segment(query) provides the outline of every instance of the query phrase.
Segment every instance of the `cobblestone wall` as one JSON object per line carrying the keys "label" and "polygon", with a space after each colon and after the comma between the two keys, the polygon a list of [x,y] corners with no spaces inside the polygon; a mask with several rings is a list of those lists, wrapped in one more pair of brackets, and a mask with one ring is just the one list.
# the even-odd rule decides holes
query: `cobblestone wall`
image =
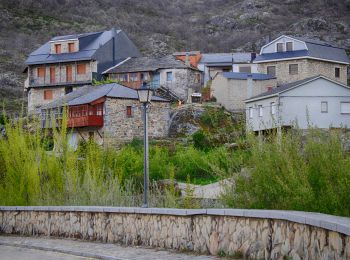
{"label": "cobblestone wall", "polygon": [[203,253],[216,254],[221,253],[241,255],[253,259],[290,259],[286,256],[292,259],[350,259],[350,219],[321,214],[287,211],[247,210],[209,210],[148,209],[138,208],[79,207],[0,207],[0,233],[28,235],[39,235],[82,239],[87,240],[97,240],[102,242],[119,243],[127,245],[138,245],[181,250],[188,250]]}

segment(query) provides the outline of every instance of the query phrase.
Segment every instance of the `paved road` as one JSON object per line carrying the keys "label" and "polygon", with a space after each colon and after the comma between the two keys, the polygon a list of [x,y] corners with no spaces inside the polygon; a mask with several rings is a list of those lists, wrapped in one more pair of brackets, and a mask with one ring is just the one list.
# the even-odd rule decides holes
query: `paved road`
{"label": "paved road", "polygon": [[95,259],[120,260],[127,260],[131,259],[136,260],[191,260],[212,260],[217,258],[210,256],[202,256],[177,252],[138,247],[127,247],[114,244],[101,243],[97,242],[89,242],[64,239],[53,239],[38,237],[0,236],[0,260],[23,260],[21,259],[30,260],[62,260]]}

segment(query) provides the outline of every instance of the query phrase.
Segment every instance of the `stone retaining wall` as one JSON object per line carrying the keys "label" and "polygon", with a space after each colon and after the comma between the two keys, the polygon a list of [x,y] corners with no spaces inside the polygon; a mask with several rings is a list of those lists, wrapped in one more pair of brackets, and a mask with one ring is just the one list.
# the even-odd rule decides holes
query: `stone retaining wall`
{"label": "stone retaining wall", "polygon": [[322,214],[291,211],[220,209],[203,209],[195,210],[148,208],[80,207],[0,207],[0,233],[6,234],[37,235],[95,240],[106,242],[174,249],[179,250],[188,250],[203,253],[215,254],[222,253],[240,255],[255,259],[297,259],[350,259],[350,219]]}

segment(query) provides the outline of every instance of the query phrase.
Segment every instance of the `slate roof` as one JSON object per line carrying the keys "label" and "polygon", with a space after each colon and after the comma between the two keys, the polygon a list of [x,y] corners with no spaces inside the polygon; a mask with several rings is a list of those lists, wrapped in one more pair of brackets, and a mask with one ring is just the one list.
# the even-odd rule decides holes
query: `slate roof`
{"label": "slate roof", "polygon": [[218,64],[223,63],[223,65],[227,64],[231,65],[232,63],[232,57],[234,61],[234,63],[249,63],[251,60],[251,53],[205,53],[207,54],[202,54],[202,57],[199,63],[201,64],[205,64],[209,65],[212,64]]}
{"label": "slate roof", "polygon": [[225,78],[229,79],[246,80],[249,76],[252,77],[253,80],[267,80],[273,79],[277,78],[268,74],[258,73],[251,73],[233,72],[223,72],[222,74]]}
{"label": "slate roof", "polygon": [[[94,86],[88,85],[90,86],[84,86],[60,98],[41,107],[41,109],[48,109],[52,108],[61,107],[65,105],[72,106],[77,105],[88,104],[100,98],[104,97],[124,99],[138,99],[138,95],[136,90],[121,85],[116,83],[109,83],[111,84],[106,84]],[[153,96],[151,101],[166,102],[170,102],[163,98],[157,96]]]}
{"label": "slate roof", "polygon": [[254,99],[258,99],[263,98],[269,96],[276,95],[287,90],[303,84],[307,82],[312,81],[318,78],[323,77],[319,75],[317,76],[315,76],[307,78],[293,82],[285,84],[278,86],[277,87],[265,92],[258,95],[252,97],[246,100],[246,102],[248,102]]}
{"label": "slate roof", "polygon": [[303,41],[307,45],[307,50],[291,51],[271,53],[261,54],[256,57],[255,62],[262,62],[271,60],[286,59],[304,57],[310,57],[310,58],[326,60],[344,63],[350,64],[350,60],[344,49],[332,45],[325,42],[299,37],[288,36],[288,37]]}
{"label": "slate roof", "polygon": [[180,69],[189,68],[194,70],[198,70],[197,69],[187,65],[182,61],[178,60],[174,57],[172,55],[168,55],[160,58],[143,57],[133,58],[129,58],[122,62],[110,68],[103,72],[103,74],[114,73],[140,72],[149,71],[155,71],[161,69]]}
{"label": "slate roof", "polygon": [[[66,62],[75,61],[90,60],[94,58],[95,53],[101,46],[105,44],[112,39],[115,34],[116,38],[121,31],[121,30],[110,29],[112,30],[107,31],[88,33],[69,35],[53,37],[51,40],[46,43],[30,54],[25,63],[26,65],[41,64],[49,63]],[[79,51],[77,52],[56,54],[51,54],[50,51],[51,42],[59,40],[67,40],[69,39],[79,39]]]}

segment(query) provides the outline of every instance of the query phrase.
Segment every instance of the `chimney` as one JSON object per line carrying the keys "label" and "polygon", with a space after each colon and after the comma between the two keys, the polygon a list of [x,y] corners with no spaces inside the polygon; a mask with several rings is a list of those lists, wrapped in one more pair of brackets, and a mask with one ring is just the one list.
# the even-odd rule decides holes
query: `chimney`
{"label": "chimney", "polygon": [[253,95],[253,76],[252,74],[248,74],[247,77],[247,99],[251,98]]}
{"label": "chimney", "polygon": [[185,65],[190,66],[191,64],[190,63],[189,54],[190,53],[186,52],[185,63]]}
{"label": "chimney", "polygon": [[255,60],[256,56],[256,54],[257,53],[253,52],[251,54],[251,62],[250,60],[251,63]]}

